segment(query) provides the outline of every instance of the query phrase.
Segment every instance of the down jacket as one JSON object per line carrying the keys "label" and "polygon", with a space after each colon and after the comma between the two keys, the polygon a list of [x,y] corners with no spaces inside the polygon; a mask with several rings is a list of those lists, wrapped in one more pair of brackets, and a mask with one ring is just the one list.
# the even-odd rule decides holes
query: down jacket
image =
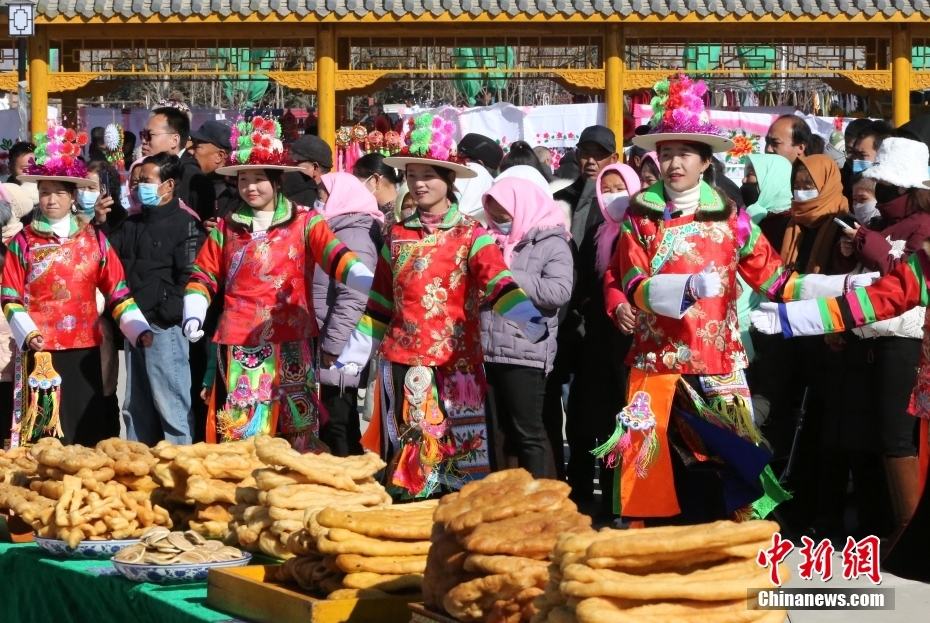
{"label": "down jacket", "polygon": [[115,231],[102,227],[122,263],[129,288],[140,310],[150,324],[163,329],[181,325],[184,293],[192,272],[197,254],[205,240],[205,234],[196,218],[180,207],[179,200],[176,196],[169,203],[127,217]]}
{"label": "down jacket", "polygon": [[[315,269],[313,279],[313,306],[320,334],[319,341],[320,349],[324,352],[339,355],[366,308],[368,296],[334,281],[323,270]],[[360,213],[350,213],[328,219],[328,224],[338,239],[357,255],[364,265],[374,272],[383,242],[380,231],[381,224],[369,215]],[[340,381],[341,374],[332,370],[321,370],[320,375],[321,382],[330,385],[358,386],[359,376],[346,376]]]}
{"label": "down jacket", "polygon": [[495,314],[488,305],[481,308],[482,347],[485,361],[544,369],[548,373],[552,368],[555,357],[559,308],[568,303],[571,297],[573,281],[573,266],[572,251],[563,227],[541,229],[533,228],[515,248],[510,268],[516,282],[547,319],[549,333],[547,338],[534,345],[529,342],[515,323]]}

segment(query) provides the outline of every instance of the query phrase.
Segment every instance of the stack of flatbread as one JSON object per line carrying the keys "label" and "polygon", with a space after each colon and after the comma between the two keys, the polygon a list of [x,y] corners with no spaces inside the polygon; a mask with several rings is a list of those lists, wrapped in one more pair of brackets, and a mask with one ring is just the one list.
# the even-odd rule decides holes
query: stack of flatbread
{"label": "stack of flatbread", "polygon": [[[787,615],[784,610],[756,610],[747,598],[750,589],[769,585],[769,571],[756,563],[757,553],[771,544],[772,534],[778,530],[778,524],[767,521],[718,522],[693,526],[649,528],[620,531],[607,529],[588,535],[561,535],[551,555],[550,578],[543,595],[536,599],[537,612],[532,623],[644,623],[706,621],[717,623],[782,623]],[[781,565],[778,569],[783,580],[788,577],[787,566]]]}
{"label": "stack of flatbread", "polygon": [[528,622],[536,612],[535,598],[541,596],[549,578],[548,557],[560,533],[592,534],[590,517],[582,515],[568,498],[569,488],[566,483],[552,480],[534,480],[526,470],[516,469],[493,473],[482,480],[465,485],[460,492],[450,494],[441,499],[434,515],[433,545],[427,564],[423,590],[425,606],[434,611],[443,611],[466,623],[489,620],[512,623]]}
{"label": "stack of flatbread", "polygon": [[287,545],[298,557],[286,561],[279,572],[279,580],[297,583],[306,590],[326,595],[330,599],[350,599],[402,596],[412,602],[422,600],[423,573],[431,544],[429,538],[432,528],[432,514],[437,504],[436,500],[384,507],[354,510],[335,507],[307,511],[305,515],[305,530],[292,535]]}
{"label": "stack of flatbread", "polygon": [[270,556],[285,559],[298,555],[287,547],[290,536],[305,529],[305,514],[312,512],[318,512],[329,506],[350,510],[361,510],[390,504],[391,498],[380,484],[374,480],[374,475],[386,465],[376,454],[368,453],[360,456],[338,457],[328,454],[300,454],[284,439],[261,436],[254,439],[255,453],[262,466],[252,473],[258,493],[254,502],[241,504],[231,510],[235,519],[233,526],[241,546],[246,550],[255,551],[259,550]]}

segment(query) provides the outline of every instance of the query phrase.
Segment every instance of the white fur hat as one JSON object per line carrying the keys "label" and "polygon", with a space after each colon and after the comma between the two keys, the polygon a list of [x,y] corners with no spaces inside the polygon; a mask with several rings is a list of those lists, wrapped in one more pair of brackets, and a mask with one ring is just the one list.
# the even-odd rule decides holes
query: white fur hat
{"label": "white fur hat", "polygon": [[925,188],[924,182],[927,178],[928,148],[924,143],[903,138],[892,137],[884,139],[871,166],[863,173],[863,177],[870,178],[891,185],[903,188]]}

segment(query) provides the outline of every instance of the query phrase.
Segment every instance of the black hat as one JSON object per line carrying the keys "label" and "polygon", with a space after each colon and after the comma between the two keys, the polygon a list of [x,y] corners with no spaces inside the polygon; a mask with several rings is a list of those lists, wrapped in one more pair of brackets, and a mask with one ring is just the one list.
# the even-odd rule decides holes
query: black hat
{"label": "black hat", "polygon": [[230,127],[219,121],[213,120],[207,120],[196,130],[191,132],[190,139],[211,144],[230,153],[231,149]]}
{"label": "black hat", "polygon": [[616,140],[614,132],[610,129],[604,126],[596,125],[587,127],[583,130],[579,138],[578,143],[591,142],[598,144],[612,154],[616,152]]}
{"label": "black hat", "polygon": [[476,161],[480,161],[485,166],[491,169],[498,169],[504,156],[502,148],[493,140],[485,136],[475,133],[469,133],[464,136],[458,144],[457,149],[458,153]]}
{"label": "black hat", "polygon": [[290,151],[292,159],[297,162],[313,162],[318,164],[325,169],[331,169],[333,165],[333,157],[332,150],[328,144],[317,136],[311,135],[304,135],[291,144]]}

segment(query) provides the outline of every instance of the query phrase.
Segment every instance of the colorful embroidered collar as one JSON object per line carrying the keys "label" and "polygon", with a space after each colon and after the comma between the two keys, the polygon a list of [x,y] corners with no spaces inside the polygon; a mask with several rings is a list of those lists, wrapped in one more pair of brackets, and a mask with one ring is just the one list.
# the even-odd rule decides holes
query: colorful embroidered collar
{"label": "colorful embroidered collar", "polygon": [[[33,220],[31,224],[33,231],[37,234],[44,237],[49,237],[56,236],[52,228],[52,225],[45,215],[39,212]],[[72,237],[81,229],[81,225],[72,213],[68,218],[70,221],[68,239]]]}
{"label": "colorful embroidered collar", "polygon": [[[637,203],[651,211],[664,213],[667,207],[671,206],[670,201],[665,197],[664,183],[660,181],[647,188],[637,199]],[[726,205],[716,191],[705,182],[700,181],[700,197],[697,212],[719,212],[725,209]]]}
{"label": "colorful embroidered collar", "polygon": [[[436,227],[439,229],[450,229],[459,223],[462,219],[462,215],[458,208],[458,204],[452,204],[446,214],[442,222]],[[424,228],[420,218],[418,209],[409,217],[403,221],[403,226],[411,228]]]}
{"label": "colorful embroidered collar", "polygon": [[[277,198],[277,202],[272,220],[269,228],[279,225],[289,220],[293,213],[294,206],[283,194],[279,194]],[[232,221],[242,225],[251,230],[253,218],[253,209],[244,202],[230,217]]]}

